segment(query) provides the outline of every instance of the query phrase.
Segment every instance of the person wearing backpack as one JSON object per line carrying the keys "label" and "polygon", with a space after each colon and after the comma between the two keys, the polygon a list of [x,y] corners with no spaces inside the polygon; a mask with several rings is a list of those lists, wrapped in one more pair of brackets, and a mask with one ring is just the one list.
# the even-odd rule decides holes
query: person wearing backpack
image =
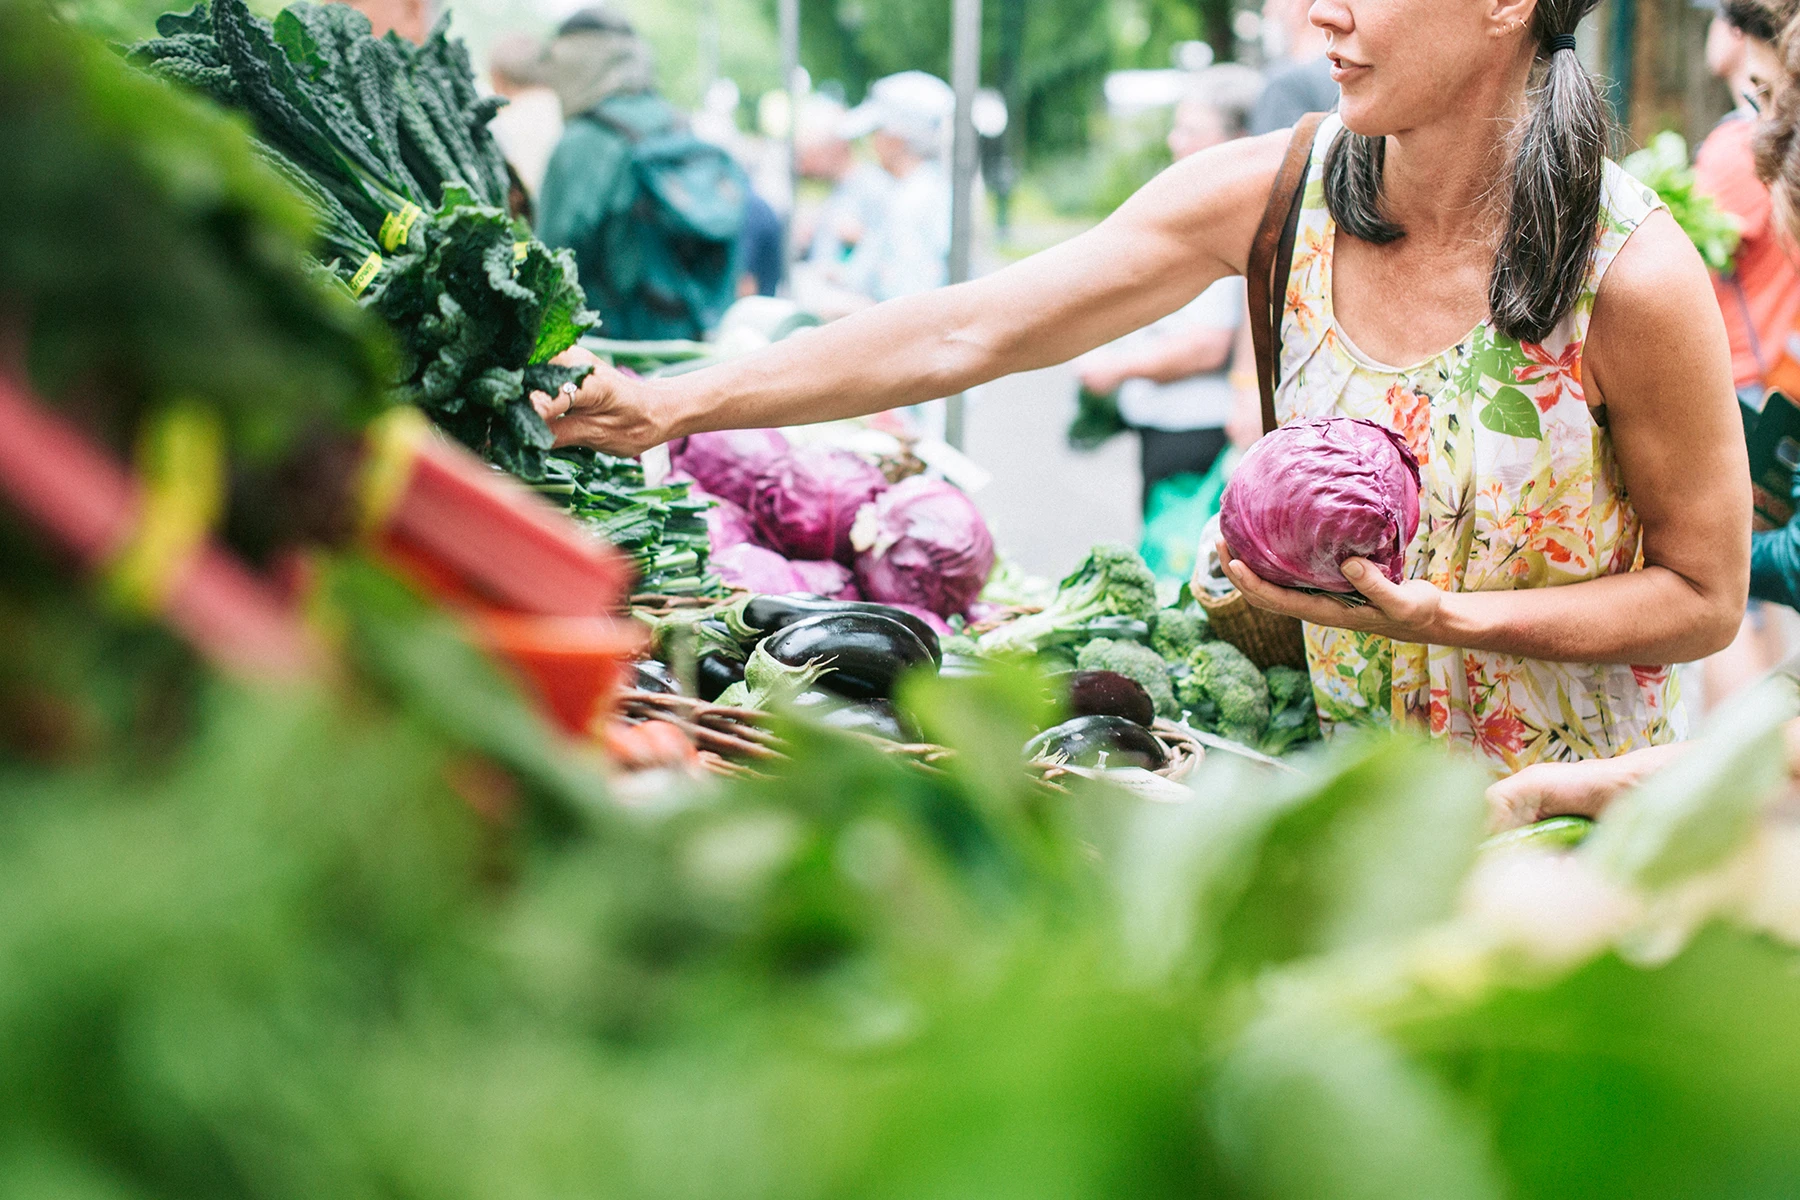
{"label": "person wearing backpack", "polygon": [[556,91],[567,123],[546,172],[539,200],[538,237],[547,245],[572,250],[588,305],[600,314],[604,337],[634,340],[699,338],[714,327],[737,296],[741,264],[741,238],[750,189],[745,174],[724,149],[695,137],[680,114],[657,92],[650,52],[620,12],[604,4],[583,9],[565,21],[544,53],[539,77]]}

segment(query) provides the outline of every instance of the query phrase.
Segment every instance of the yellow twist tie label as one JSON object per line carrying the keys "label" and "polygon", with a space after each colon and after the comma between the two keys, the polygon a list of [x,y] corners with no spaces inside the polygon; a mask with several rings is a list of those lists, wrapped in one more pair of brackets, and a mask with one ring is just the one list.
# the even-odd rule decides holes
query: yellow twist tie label
{"label": "yellow twist tie label", "polygon": [[404,495],[411,476],[417,445],[432,434],[428,422],[420,411],[409,406],[401,406],[391,410],[371,423],[365,436],[366,452],[357,488],[359,527],[364,537],[373,537],[381,531]]}
{"label": "yellow twist tie label", "polygon": [[398,213],[390,213],[384,219],[380,229],[378,239],[383,249],[392,254],[409,241],[412,228],[423,211],[417,206],[408,201]]}
{"label": "yellow twist tie label", "polygon": [[524,261],[528,255],[530,244],[528,241],[518,241],[513,244],[513,256],[515,263]]}
{"label": "yellow twist tie label", "polygon": [[350,282],[353,296],[360,297],[379,272],[383,264],[383,259],[379,253],[371,253],[358,268]]}
{"label": "yellow twist tie label", "polygon": [[106,591],[128,610],[149,613],[161,611],[185,569],[202,548],[223,507],[225,477],[223,432],[215,414],[196,402],[180,402],[149,421],[140,438],[136,458],[142,497],[136,527],[122,547],[114,555],[104,575]]}

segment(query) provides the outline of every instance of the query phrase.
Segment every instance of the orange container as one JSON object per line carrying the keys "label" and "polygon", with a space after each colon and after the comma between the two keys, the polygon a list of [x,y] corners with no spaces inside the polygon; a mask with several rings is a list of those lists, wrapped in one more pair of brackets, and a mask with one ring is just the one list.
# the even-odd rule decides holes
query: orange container
{"label": "orange container", "polygon": [[636,624],[602,617],[562,617],[488,610],[468,614],[479,642],[492,654],[506,663],[562,729],[574,736],[590,736],[610,714],[647,636]]}

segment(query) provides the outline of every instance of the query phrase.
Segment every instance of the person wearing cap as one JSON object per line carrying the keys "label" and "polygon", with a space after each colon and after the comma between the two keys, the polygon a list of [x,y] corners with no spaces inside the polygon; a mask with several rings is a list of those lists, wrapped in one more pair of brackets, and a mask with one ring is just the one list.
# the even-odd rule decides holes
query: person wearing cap
{"label": "person wearing cap", "polygon": [[566,123],[547,168],[539,198],[538,235],[546,245],[572,251],[588,305],[600,314],[605,337],[642,340],[702,338],[737,298],[742,267],[741,236],[749,206],[749,184],[741,167],[721,148],[698,138],[656,89],[651,52],[618,9],[602,4],[582,9],[566,20],[528,73],[555,91]]}
{"label": "person wearing cap", "polygon": [[830,185],[830,192],[820,205],[796,208],[793,233],[798,260],[790,273],[794,298],[801,307],[829,320],[868,306],[870,298],[852,291],[848,285],[848,261],[868,230],[880,224],[895,180],[878,165],[858,156],[847,133],[845,105],[828,96],[813,94],[803,104],[796,129],[795,166],[800,177]]}
{"label": "person wearing cap", "polygon": [[875,81],[865,102],[846,114],[842,133],[849,141],[868,135],[873,152],[892,185],[879,219],[868,228],[850,255],[843,275],[847,286],[877,303],[941,287],[948,283],[948,258],[950,245],[950,185],[940,161],[945,151],[955,102],[953,90],[942,80],[921,71],[909,71]]}

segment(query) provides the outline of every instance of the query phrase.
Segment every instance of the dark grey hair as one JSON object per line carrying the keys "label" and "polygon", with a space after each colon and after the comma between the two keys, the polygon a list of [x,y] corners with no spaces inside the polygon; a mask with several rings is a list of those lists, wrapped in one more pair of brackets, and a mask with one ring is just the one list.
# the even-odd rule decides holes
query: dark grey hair
{"label": "dark grey hair", "polygon": [[[1542,341],[1571,310],[1585,288],[1600,225],[1605,158],[1612,136],[1611,114],[1596,84],[1567,42],[1598,0],[1539,0],[1533,25],[1539,54],[1527,114],[1516,133],[1505,228],[1490,276],[1488,305],[1497,330],[1524,341]],[[1383,213],[1382,188],[1385,140],[1342,131],[1334,140],[1325,162],[1325,194],[1334,221],[1351,235],[1376,244],[1392,243],[1406,232]]]}

